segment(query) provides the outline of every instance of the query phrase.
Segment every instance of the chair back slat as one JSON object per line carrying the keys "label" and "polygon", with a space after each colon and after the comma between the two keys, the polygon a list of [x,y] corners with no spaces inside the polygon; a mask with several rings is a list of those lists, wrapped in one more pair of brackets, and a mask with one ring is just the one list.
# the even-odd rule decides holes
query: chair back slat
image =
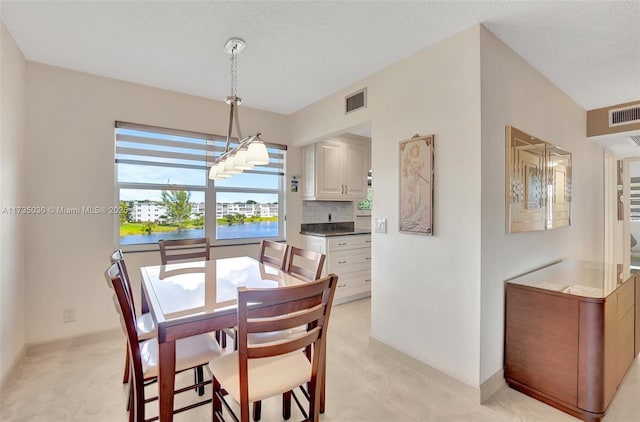
{"label": "chair back slat", "polygon": [[256,306],[251,309],[249,314],[250,318],[266,318],[276,316],[287,312],[296,312],[316,305],[323,301],[317,296],[297,300],[296,301],[283,304]]}
{"label": "chair back slat", "polygon": [[247,357],[250,359],[254,359],[268,357],[276,355],[285,354],[300,350],[318,341],[321,331],[317,326],[301,335],[293,338],[285,342],[274,342],[268,345],[261,344],[250,348],[247,351]]}
{"label": "chair back slat", "polygon": [[[161,259],[161,263],[165,265],[172,261],[182,261],[198,259],[206,260],[210,260],[210,242],[208,237],[203,238],[172,240],[160,240],[159,244]],[[191,250],[200,246],[200,250],[196,251]]]}
{"label": "chair back slat", "polygon": [[313,308],[289,314],[285,317],[271,318],[252,319],[248,321],[247,326],[248,331],[254,333],[260,333],[286,330],[311,323],[323,317],[324,311],[322,304],[320,304]]}
{"label": "chair back slat", "polygon": [[264,239],[261,242],[260,262],[268,264],[285,271],[286,268],[289,245]]}
{"label": "chair back slat", "polygon": [[288,259],[286,272],[299,278],[301,278],[307,281],[311,281],[319,279],[321,275],[325,259],[325,255],[314,251],[306,250],[291,246]]}

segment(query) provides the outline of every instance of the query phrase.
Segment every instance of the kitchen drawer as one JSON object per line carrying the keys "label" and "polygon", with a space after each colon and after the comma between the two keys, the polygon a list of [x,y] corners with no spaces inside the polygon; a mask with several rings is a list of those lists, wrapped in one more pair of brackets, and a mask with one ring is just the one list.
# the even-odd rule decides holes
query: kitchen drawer
{"label": "kitchen drawer", "polygon": [[371,245],[371,235],[350,235],[348,236],[342,236],[332,237],[328,238],[327,245],[327,251],[330,252],[353,249],[362,248],[369,248]]}
{"label": "kitchen drawer", "polygon": [[342,278],[339,278],[337,288],[335,294],[336,301],[333,303],[343,303],[348,300],[349,297],[364,297],[371,293],[371,282],[370,273],[368,270],[367,272],[350,274]]}
{"label": "kitchen drawer", "polygon": [[357,272],[359,273],[349,274],[342,277],[339,276],[337,288],[349,288],[365,286],[369,286],[371,282],[371,276],[370,271]]}
{"label": "kitchen drawer", "polygon": [[327,257],[327,269],[328,273],[337,273],[339,276],[347,273],[359,271],[370,271],[371,261],[371,253],[370,249],[362,249],[360,250],[356,250],[330,253]]}

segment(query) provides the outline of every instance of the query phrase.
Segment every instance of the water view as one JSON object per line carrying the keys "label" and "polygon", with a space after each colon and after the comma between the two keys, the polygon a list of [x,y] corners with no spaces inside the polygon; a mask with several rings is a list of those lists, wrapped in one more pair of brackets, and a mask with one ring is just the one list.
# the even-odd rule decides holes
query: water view
{"label": "water view", "polygon": [[[264,221],[262,222],[228,225],[218,225],[216,228],[216,239],[221,240],[226,239],[249,238],[256,238],[273,237],[278,235],[278,221]],[[162,239],[166,240],[190,238],[201,237],[205,237],[205,231],[202,229],[188,229],[180,231],[169,231],[157,233],[128,235],[120,237],[120,245],[144,244],[155,243]]]}

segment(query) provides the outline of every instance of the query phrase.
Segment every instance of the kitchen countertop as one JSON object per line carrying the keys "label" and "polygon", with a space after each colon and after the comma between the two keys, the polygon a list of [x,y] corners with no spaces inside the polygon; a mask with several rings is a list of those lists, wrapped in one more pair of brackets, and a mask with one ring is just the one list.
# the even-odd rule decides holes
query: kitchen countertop
{"label": "kitchen countertop", "polygon": [[354,222],[330,222],[328,223],[316,223],[302,224],[300,234],[307,235],[325,237],[371,234],[371,229],[355,229]]}
{"label": "kitchen countertop", "polygon": [[324,232],[312,231],[301,231],[300,234],[313,236],[326,237],[341,236],[352,235],[356,235],[371,234],[371,230],[365,229],[357,229],[359,230],[347,231],[328,231]]}

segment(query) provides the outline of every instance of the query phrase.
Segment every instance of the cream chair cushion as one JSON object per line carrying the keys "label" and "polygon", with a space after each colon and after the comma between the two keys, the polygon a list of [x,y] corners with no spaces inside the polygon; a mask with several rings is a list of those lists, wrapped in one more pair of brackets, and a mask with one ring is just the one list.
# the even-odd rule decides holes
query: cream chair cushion
{"label": "cream chair cushion", "polygon": [[141,315],[136,318],[136,328],[139,340],[145,340],[150,339],[156,336],[156,329],[155,324],[152,317],[150,313],[146,313]]}
{"label": "cream chair cushion", "polygon": [[[297,351],[288,354],[256,359],[249,359],[248,364],[249,396],[249,401],[253,402],[277,395],[293,389],[310,381],[312,367],[311,363],[301,351]],[[209,363],[210,369],[223,388],[238,402],[240,402],[239,389],[239,357],[237,351],[221,357]]]}
{"label": "cream chair cushion", "polygon": [[[221,356],[222,352],[216,340],[210,334],[201,334],[176,341],[176,372],[193,367],[205,364]],[[140,343],[140,348],[143,371],[144,378],[156,377],[158,373],[158,343],[156,337]]]}

